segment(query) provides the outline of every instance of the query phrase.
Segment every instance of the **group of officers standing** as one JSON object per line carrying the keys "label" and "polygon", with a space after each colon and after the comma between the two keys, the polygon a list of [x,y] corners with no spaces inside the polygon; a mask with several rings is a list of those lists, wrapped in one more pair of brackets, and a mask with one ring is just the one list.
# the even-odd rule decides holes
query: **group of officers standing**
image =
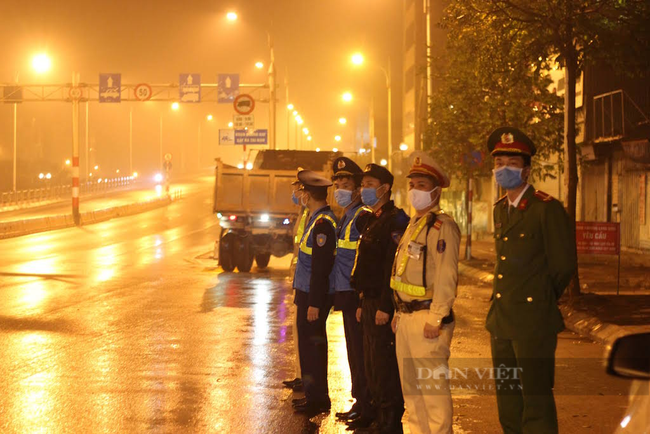
{"label": "group of officers standing", "polygon": [[[428,153],[416,153],[409,171],[408,199],[416,214],[410,217],[390,199],[394,176],[384,167],[369,163],[363,170],[350,158],[340,157],[333,161],[331,181],[309,170],[299,170],[294,186],[293,201],[304,208],[296,233],[297,252],[293,282],[296,309],[297,379],[284,382],[286,387],[304,391],[305,397],[293,400],[294,410],[311,416],[330,411],[327,375],[328,357],[326,322],[332,307],[342,313],[351,379],[351,393],[355,402],[350,410],[335,414],[355,432],[401,433],[404,408],[408,409],[408,423],[411,433],[451,433],[453,408],[448,376],[427,377],[428,388],[418,387],[419,372],[447,369],[455,321],[452,307],[456,296],[460,232],[456,222],[439,208],[441,190],[451,185],[449,176]],[[491,135],[487,143],[495,161],[495,177],[507,193],[495,206],[495,234],[498,265],[487,326],[490,332],[494,366],[529,370],[512,380],[525,387],[496,389],[499,417],[503,430],[508,433],[557,432],[557,419],[552,391],[555,347],[563,322],[556,303],[575,271],[575,255],[571,251],[571,229],[561,204],[549,196],[529,188],[530,158],[536,152],[532,141],[518,130],[505,126]],[[328,204],[328,188],[334,185],[335,202],[344,210],[339,220]]]}

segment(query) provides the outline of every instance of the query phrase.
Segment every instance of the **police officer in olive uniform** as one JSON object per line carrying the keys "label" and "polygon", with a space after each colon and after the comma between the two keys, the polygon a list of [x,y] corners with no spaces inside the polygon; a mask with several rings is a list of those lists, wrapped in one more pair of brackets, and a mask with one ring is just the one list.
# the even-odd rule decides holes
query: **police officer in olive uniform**
{"label": "police officer in olive uniform", "polygon": [[333,161],[333,175],[332,179],[335,185],[334,195],[338,205],[342,207],[344,212],[337,229],[337,252],[333,272],[335,292],[334,308],[342,312],[348,359],[351,377],[351,395],[355,399],[355,403],[349,411],[336,414],[337,418],[351,423],[352,428],[359,427],[367,427],[372,421],[372,411],[370,394],[365,373],[363,351],[363,333],[361,325],[356,318],[359,307],[359,297],[350,284],[350,279],[356,255],[360,235],[373,211],[361,204],[360,187],[363,170],[353,161],[345,157],[339,157]]}
{"label": "police officer in olive uniform", "polygon": [[500,422],[505,433],[531,433],[550,434],[558,432],[557,414],[553,394],[555,355],[558,333],[564,329],[564,323],[557,303],[575,273],[577,260],[574,233],[568,215],[560,202],[547,194],[536,190],[527,183],[531,168],[531,159],[536,150],[532,140],[512,126],[496,129],[489,137],[487,145],[494,159],[494,174],[497,182],[506,190],[506,194],[495,204],[494,213],[496,262],[493,295],[485,326],[490,331],[493,363],[499,377],[495,383]]}
{"label": "police officer in olive uniform", "polygon": [[[300,206],[299,216],[294,227],[293,235],[294,245],[294,250],[290,270],[291,274],[294,274],[298,259],[299,246],[305,229],[309,214],[309,210],[306,206],[301,206],[298,197],[296,196],[301,184],[296,176],[296,180],[292,184],[292,200],[294,204]],[[294,307],[292,314],[294,319],[292,322],[292,331],[294,346],[294,364],[295,378],[291,380],[284,380],[282,385],[295,391],[303,391],[302,384],[299,356],[297,331],[296,310]],[[298,170],[302,170],[300,167]]]}
{"label": "police officer in olive uniform", "polygon": [[398,311],[393,320],[393,328],[396,334],[396,346],[402,389],[407,410],[410,432],[414,434],[427,433],[447,434],[452,432],[453,407],[448,377],[417,376],[423,372],[434,372],[440,369],[448,370],[448,362],[452,337],[455,324],[452,308],[456,295],[458,276],[458,259],[460,244],[460,231],[454,220],[440,209],[439,202],[442,189],[450,186],[450,179],[437,163],[427,154],[421,152],[415,154],[408,178],[410,178],[408,196],[410,203],[416,211],[400,242],[393,266],[391,282]]}
{"label": "police officer in olive uniform", "polygon": [[370,432],[391,433],[402,433],[401,417],[404,411],[404,405],[395,350],[395,336],[391,329],[391,323],[394,313],[393,292],[390,286],[391,269],[398,243],[409,222],[408,216],[390,200],[393,176],[386,168],[375,164],[370,164],[364,169],[361,194],[363,203],[373,211],[360,238],[356,260],[351,283],[360,296],[362,310],[360,320],[363,328],[365,369],[373,403],[377,412],[377,417],[369,428]]}
{"label": "police officer in olive uniform", "polygon": [[328,353],[326,323],[333,301],[334,283],[330,278],[334,263],[336,248],[336,217],[327,203],[327,189],[333,184],[328,180],[309,170],[302,170],[297,174],[302,186],[297,195],[301,204],[309,209],[311,215],[301,239],[293,284],[296,293],[294,302],[297,307],[297,324],[300,362],[305,398],[294,401],[294,411],[312,416],[329,411],[331,404],[328,392],[327,371]]}

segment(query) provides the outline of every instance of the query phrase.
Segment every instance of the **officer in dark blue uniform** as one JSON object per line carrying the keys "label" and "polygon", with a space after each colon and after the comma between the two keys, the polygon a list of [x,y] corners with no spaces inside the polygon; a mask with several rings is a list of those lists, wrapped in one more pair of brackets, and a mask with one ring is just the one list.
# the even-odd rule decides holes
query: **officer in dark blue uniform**
{"label": "officer in dark blue uniform", "polygon": [[363,351],[363,331],[361,325],[356,318],[359,308],[359,297],[350,284],[350,279],[356,255],[360,235],[372,212],[369,208],[363,206],[361,202],[360,187],[363,172],[355,162],[345,157],[339,157],[333,161],[333,175],[332,179],[335,185],[334,197],[337,202],[343,209],[344,213],[337,229],[337,252],[333,272],[335,292],[334,307],[342,312],[347,351],[352,383],[351,394],[356,401],[349,411],[335,414],[339,420],[348,421],[353,428],[367,426],[372,422],[372,410],[370,393],[365,374]]}
{"label": "officer in dark blue uniform", "polygon": [[391,322],[394,315],[393,292],[390,285],[392,267],[398,244],[410,220],[407,214],[390,200],[393,176],[386,168],[375,164],[368,164],[363,173],[361,195],[363,204],[370,207],[372,211],[359,242],[357,255],[351,281],[361,300],[361,316],[357,319],[362,323],[364,338],[364,357],[366,373],[374,407],[377,411],[377,418],[368,429],[372,432],[394,434],[402,432],[401,418],[404,411],[404,404],[396,355],[395,336],[391,328]]}
{"label": "officer in dark blue uniform", "polygon": [[305,398],[294,401],[295,411],[310,416],[329,411],[331,404],[328,392],[327,372],[328,354],[326,327],[326,321],[333,303],[334,283],[330,278],[334,263],[336,248],[336,218],[327,202],[327,191],[332,182],[307,169],[297,173],[301,186],[296,194],[301,204],[309,209],[311,215],[300,241],[298,256],[293,283],[296,293],[294,302],[297,307],[297,323],[299,355]]}

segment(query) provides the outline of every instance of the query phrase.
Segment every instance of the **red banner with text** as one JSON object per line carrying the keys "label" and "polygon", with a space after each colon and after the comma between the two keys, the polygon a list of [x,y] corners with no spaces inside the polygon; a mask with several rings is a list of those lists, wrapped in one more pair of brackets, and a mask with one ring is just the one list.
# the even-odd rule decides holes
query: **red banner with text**
{"label": "red banner with text", "polygon": [[618,255],[620,252],[620,223],[598,222],[576,222],[576,241],[578,254],[589,254]]}

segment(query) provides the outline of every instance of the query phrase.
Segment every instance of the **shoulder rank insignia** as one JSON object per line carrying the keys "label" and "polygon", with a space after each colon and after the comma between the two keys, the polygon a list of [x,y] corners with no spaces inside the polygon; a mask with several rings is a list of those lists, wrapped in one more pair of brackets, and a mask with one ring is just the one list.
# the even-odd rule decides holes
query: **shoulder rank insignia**
{"label": "shoulder rank insignia", "polygon": [[442,226],[443,222],[439,220],[436,220],[436,221],[433,226],[434,229],[439,230],[440,230],[441,226]]}
{"label": "shoulder rank insignia", "polygon": [[536,197],[544,202],[549,202],[553,200],[553,197],[550,195],[546,193],[536,189],[535,194]]}
{"label": "shoulder rank insignia", "polygon": [[494,205],[496,206],[498,204],[506,199],[507,195],[508,194],[504,194],[503,196],[496,201]]}
{"label": "shoulder rank insignia", "polygon": [[526,209],[527,208],[528,200],[524,198],[523,200],[522,198],[517,208],[522,211]]}
{"label": "shoulder rank insignia", "polygon": [[316,242],[319,247],[323,247],[325,244],[327,240],[327,235],[323,234],[317,234],[316,238]]}

